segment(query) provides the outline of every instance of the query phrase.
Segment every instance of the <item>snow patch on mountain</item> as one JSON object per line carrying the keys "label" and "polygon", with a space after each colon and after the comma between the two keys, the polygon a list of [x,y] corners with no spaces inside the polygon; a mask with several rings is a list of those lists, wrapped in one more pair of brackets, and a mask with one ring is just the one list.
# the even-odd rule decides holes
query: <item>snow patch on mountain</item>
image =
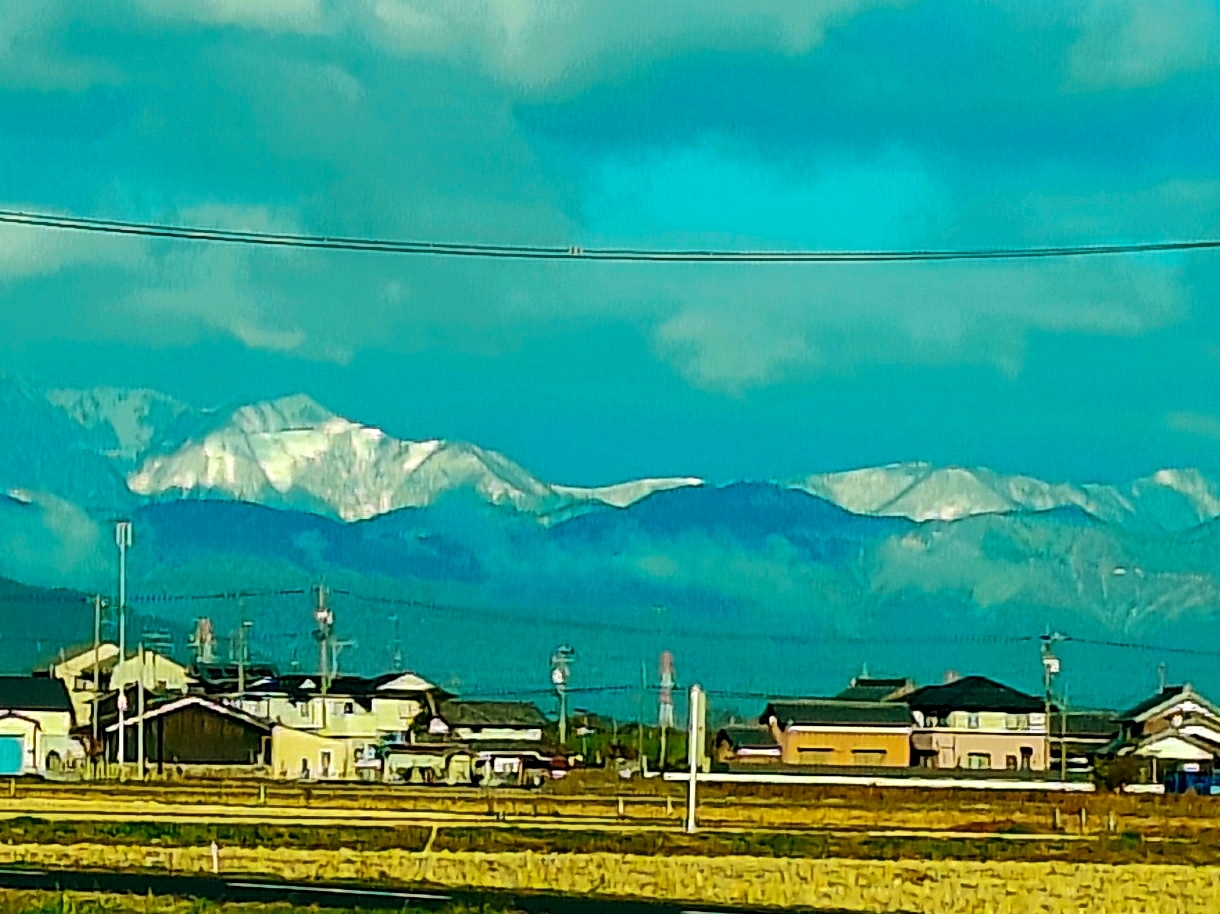
{"label": "snow patch on mountain", "polygon": [[100,452],[105,456],[126,461],[134,461],[151,449],[171,444],[185,423],[193,423],[201,415],[191,407],[157,391],[146,389],[121,389],[110,387],[101,387],[87,390],[69,389],[51,389],[45,395],[47,402],[60,409],[73,421],[84,429],[105,435],[107,439]]}
{"label": "snow patch on mountain", "polygon": [[127,480],[134,493],[150,497],[220,496],[255,503],[323,511],[348,521],[363,520],[402,508],[426,507],[451,490],[471,490],[486,502],[545,518],[595,503],[623,507],[655,491],[698,483],[689,479],[640,480],[601,488],[549,486],[500,454],[466,443],[440,440],[406,441],[336,415],[306,396],[298,395],[239,408],[224,424],[166,454],[149,457]]}
{"label": "snow patch on mountain", "polygon": [[1072,506],[1104,522],[1165,530],[1183,530],[1220,516],[1220,485],[1194,469],[1166,469],[1124,485],[1052,483],[1022,475],[1004,475],[983,468],[939,467],[921,461],[814,475],[786,481],[786,485],[826,499],[855,514],[902,517],[917,521],[949,521],[981,515],[1047,511]]}

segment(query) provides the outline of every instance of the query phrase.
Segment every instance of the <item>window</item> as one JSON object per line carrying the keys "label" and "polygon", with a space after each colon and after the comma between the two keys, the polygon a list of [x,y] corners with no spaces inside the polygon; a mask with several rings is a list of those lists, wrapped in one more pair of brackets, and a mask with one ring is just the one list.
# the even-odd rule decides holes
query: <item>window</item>
{"label": "window", "polygon": [[350,715],[354,713],[354,703],[349,701],[343,704],[343,714]]}
{"label": "window", "polygon": [[322,750],[320,753],[320,776],[324,778],[329,777],[331,773],[331,768],[332,754],[330,750]]}
{"label": "window", "polygon": [[308,759],[302,757],[301,762],[301,776],[304,780],[310,778],[310,768]]}
{"label": "window", "polygon": [[1020,764],[1021,770],[1031,770],[1032,767],[1033,747],[1022,747],[1020,751],[1021,753],[1021,762]]}
{"label": "window", "polygon": [[1029,729],[1029,714],[1011,714],[1006,716],[1006,730],[1024,731]]}
{"label": "window", "polygon": [[1017,770],[1018,766],[1018,761],[1017,756],[1009,755],[1006,758],[1006,770]]}
{"label": "window", "polygon": [[826,765],[830,764],[833,754],[833,749],[828,747],[799,747],[798,750],[801,764]]}
{"label": "window", "polygon": [[969,753],[967,759],[967,768],[974,770],[981,770],[990,769],[991,765],[991,756],[987,753]]}
{"label": "window", "polygon": [[885,750],[860,749],[856,750],[852,750],[853,764],[863,766],[879,766],[884,764],[886,754]]}
{"label": "window", "polygon": [[980,715],[976,712],[970,712],[967,717],[967,727],[970,729],[979,729],[980,725]]}

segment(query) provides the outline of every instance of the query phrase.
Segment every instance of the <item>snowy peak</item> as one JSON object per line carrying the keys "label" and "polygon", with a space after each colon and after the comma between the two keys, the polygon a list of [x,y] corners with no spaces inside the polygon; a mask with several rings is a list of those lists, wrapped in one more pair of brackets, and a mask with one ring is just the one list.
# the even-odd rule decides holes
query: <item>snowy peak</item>
{"label": "snowy peak", "polygon": [[934,520],[949,521],[977,515],[1044,511],[1073,506],[1105,522],[1162,530],[1183,530],[1220,516],[1220,485],[1194,469],[1166,469],[1130,483],[1120,485],[1052,483],[1023,475],[1004,475],[983,468],[937,467],[927,463],[915,462],[807,476],[784,483],[824,498],[856,514],[903,517],[920,522]]}
{"label": "snowy peak", "polygon": [[73,389],[55,389],[45,392],[46,401],[59,409],[84,430],[106,437],[101,453],[105,456],[133,462],[151,449],[162,447],[175,440],[186,424],[193,424],[200,416],[193,408],[157,391],[146,389],[119,389],[108,386],[85,390]]}
{"label": "snowy peak", "polygon": [[380,429],[341,418],[303,395],[240,407],[224,424],[166,454],[151,457],[126,479],[132,492],[148,497],[222,497],[274,506],[302,508],[329,513],[348,521],[363,520],[401,508],[427,507],[451,490],[469,490],[486,502],[545,518],[600,504],[623,507],[655,491],[700,482],[686,479],[643,480],[597,489],[548,485],[502,455],[471,444],[439,440],[407,441],[394,438]]}

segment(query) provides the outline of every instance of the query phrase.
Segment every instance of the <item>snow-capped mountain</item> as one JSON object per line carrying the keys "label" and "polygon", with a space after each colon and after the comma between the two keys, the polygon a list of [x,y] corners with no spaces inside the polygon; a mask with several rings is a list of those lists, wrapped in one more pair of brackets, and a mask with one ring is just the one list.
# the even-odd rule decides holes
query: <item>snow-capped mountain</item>
{"label": "snow-capped mountain", "polygon": [[100,436],[100,452],[105,456],[133,462],[151,451],[176,446],[202,418],[202,412],[159,392],[148,389],[121,389],[110,387],[101,387],[87,390],[55,389],[46,392],[46,401],[57,407],[82,428]]}
{"label": "snow-capped mountain", "polygon": [[1051,483],[1023,475],[1004,475],[982,468],[942,467],[916,462],[806,476],[786,483],[832,502],[854,513],[908,518],[915,521],[952,520],[979,515],[1045,511],[1073,506],[1104,522],[1167,530],[1184,530],[1220,516],[1220,485],[1194,469],[1165,469],[1125,485]]}
{"label": "snow-capped mountain", "polygon": [[222,425],[166,454],[151,457],[127,478],[131,491],[145,497],[218,496],[267,505],[303,508],[328,513],[348,521],[362,520],[402,508],[428,506],[453,489],[472,491],[484,501],[544,518],[567,515],[582,506],[602,504],[623,507],[655,491],[702,483],[692,478],[639,480],[598,489],[548,485],[500,454],[471,444],[438,440],[402,441],[383,431],[337,416],[302,394],[237,409]]}

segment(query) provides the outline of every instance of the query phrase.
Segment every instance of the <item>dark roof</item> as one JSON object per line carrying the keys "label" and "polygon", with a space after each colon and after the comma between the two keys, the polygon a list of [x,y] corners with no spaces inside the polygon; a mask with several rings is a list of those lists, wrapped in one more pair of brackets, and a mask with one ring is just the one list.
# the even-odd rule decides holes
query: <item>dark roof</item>
{"label": "dark roof", "polygon": [[777,744],[769,728],[761,726],[726,726],[717,732],[717,741],[728,741],[734,748],[767,749],[775,748]]}
{"label": "dark roof", "polygon": [[1044,700],[1021,692],[982,676],[968,676],[948,684],[927,686],[895,699],[913,710],[940,715],[956,711],[979,712],[1036,713],[1045,709]]}
{"label": "dark roof", "polygon": [[859,701],[883,701],[899,693],[910,690],[913,684],[909,680],[902,678],[855,678],[850,686],[835,696],[836,700]]}
{"label": "dark roof", "polygon": [[46,677],[22,676],[0,676],[0,710],[19,711],[65,711],[71,713],[73,708],[70,696],[64,683],[58,679]]}
{"label": "dark roof", "polygon": [[906,726],[914,722],[909,708],[905,704],[884,702],[850,701],[831,699],[800,699],[773,702],[768,705],[760,719],[765,725],[773,716],[783,729],[789,726],[838,725],[875,725]]}
{"label": "dark roof", "polygon": [[[318,674],[304,673],[277,674],[273,666],[248,666],[245,676],[245,693],[253,695],[285,695],[294,700],[305,700],[321,693],[321,678]],[[382,687],[405,674],[397,672],[370,678],[355,676],[335,676],[330,680],[327,691],[328,696],[357,700],[364,706],[370,706],[373,697],[391,697],[401,694],[398,690],[388,691]],[[237,691],[236,666],[216,666],[199,670],[201,690],[208,694],[227,694]],[[450,693],[435,688],[434,694],[444,697]]]}
{"label": "dark roof", "polygon": [[1189,687],[1182,685],[1167,687],[1127,710],[1118,715],[1117,719],[1125,722],[1132,721],[1161,704],[1183,695]]}
{"label": "dark roof", "polygon": [[1050,735],[1054,737],[1064,734],[1064,723],[1066,723],[1066,733],[1068,737],[1107,739],[1114,737],[1119,731],[1121,726],[1116,714],[1110,711],[1069,711],[1064,714],[1052,712]]}
{"label": "dark roof", "polygon": [[548,723],[547,719],[534,703],[517,701],[469,701],[447,700],[440,703],[438,711],[441,718],[451,726],[517,726],[542,727]]}

